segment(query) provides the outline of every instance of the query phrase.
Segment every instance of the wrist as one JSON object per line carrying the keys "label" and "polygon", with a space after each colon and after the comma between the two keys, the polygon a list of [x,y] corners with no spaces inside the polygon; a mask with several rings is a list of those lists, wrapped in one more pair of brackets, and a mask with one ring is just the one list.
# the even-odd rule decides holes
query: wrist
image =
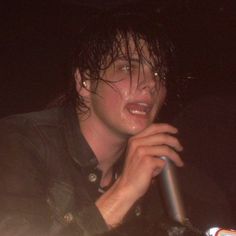
{"label": "wrist", "polygon": [[122,183],[121,179],[118,179],[110,189],[105,193],[96,201],[96,205],[108,226],[110,228],[114,228],[121,224],[125,216],[136,201],[138,199],[132,193],[131,188]]}

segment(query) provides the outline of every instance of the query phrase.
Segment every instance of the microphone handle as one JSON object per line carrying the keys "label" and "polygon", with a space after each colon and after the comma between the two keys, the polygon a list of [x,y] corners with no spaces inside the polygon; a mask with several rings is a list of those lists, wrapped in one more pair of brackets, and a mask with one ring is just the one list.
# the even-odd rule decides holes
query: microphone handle
{"label": "microphone handle", "polygon": [[170,160],[166,157],[164,156],[160,158],[166,162],[166,163],[164,168],[160,174],[160,185],[163,197],[166,204],[167,212],[170,218],[175,221],[181,223],[179,224],[185,225],[186,221],[188,221],[186,215],[183,202],[182,199],[179,188],[178,181],[176,174],[175,167],[171,160]]}

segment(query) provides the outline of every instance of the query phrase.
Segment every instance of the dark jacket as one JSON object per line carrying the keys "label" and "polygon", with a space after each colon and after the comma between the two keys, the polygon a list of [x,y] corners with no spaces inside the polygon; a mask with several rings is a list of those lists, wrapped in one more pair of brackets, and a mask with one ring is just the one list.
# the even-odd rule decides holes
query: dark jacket
{"label": "dark jacket", "polygon": [[[108,229],[100,213],[94,203],[100,195],[98,190],[101,174],[97,167],[97,159],[80,132],[75,110],[69,106],[26,114],[13,116],[3,119],[0,123],[0,235],[72,235],[87,236],[106,233]],[[160,197],[156,187],[151,188],[145,197],[133,207],[123,225],[114,234],[118,232],[122,235],[156,235],[162,231],[158,225],[163,217],[163,211]],[[194,207],[193,203],[199,200],[199,204],[208,205],[209,199],[205,201],[204,197],[194,198],[195,193],[186,198],[191,213]],[[225,207],[224,202],[217,202],[218,208]],[[193,219],[200,217],[203,211],[199,211]],[[191,192],[188,188],[186,196]]]}
{"label": "dark jacket", "polygon": [[[73,108],[69,106],[67,107],[55,108],[39,112],[13,116],[3,119],[0,123],[0,235],[90,235],[103,233],[108,230],[104,221],[94,203],[100,194],[98,190],[101,174],[97,168],[97,160],[91,149],[80,132],[76,114]],[[140,205],[134,207],[131,215],[140,215]],[[159,209],[158,216],[163,211]]]}

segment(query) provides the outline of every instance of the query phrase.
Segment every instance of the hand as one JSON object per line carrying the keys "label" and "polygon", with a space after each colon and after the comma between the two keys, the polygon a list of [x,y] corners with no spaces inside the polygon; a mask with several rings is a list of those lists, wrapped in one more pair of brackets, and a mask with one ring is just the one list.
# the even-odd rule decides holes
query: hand
{"label": "hand", "polygon": [[153,124],[147,128],[140,133],[134,136],[129,139],[127,148],[125,166],[122,174],[120,178],[119,184],[124,188],[129,190],[129,197],[134,197],[134,201],[141,197],[147,190],[153,177],[159,174],[165,165],[165,161],[160,159],[161,156],[165,156],[172,160],[178,167],[184,165],[177,152],[182,150],[183,148],[176,137],[172,135],[177,133],[177,129],[171,125],[165,124]]}
{"label": "hand", "polygon": [[124,168],[122,174],[112,187],[95,202],[97,206],[104,218],[106,222],[110,227],[114,227],[122,222],[122,220],[128,211],[139,198],[145,194],[153,178],[161,172],[166,162],[160,159],[161,156],[165,156],[172,160],[177,166],[183,166],[182,160],[177,152],[183,149],[177,138],[172,136],[178,132],[176,128],[167,124],[152,124],[140,133],[132,137],[128,141]]}

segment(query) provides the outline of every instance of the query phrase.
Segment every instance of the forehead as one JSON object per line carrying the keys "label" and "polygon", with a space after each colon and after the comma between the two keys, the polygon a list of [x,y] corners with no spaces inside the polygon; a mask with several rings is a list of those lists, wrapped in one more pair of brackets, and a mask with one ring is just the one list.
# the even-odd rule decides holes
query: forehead
{"label": "forehead", "polygon": [[150,53],[148,49],[148,45],[146,41],[144,39],[140,38],[134,38],[130,36],[126,39],[122,38],[120,40],[120,47],[118,47],[118,55],[120,56],[133,57],[139,57],[137,58],[145,57],[150,58]]}
{"label": "forehead", "polygon": [[148,64],[152,67],[155,67],[155,57],[154,59],[153,54],[150,50],[148,44],[144,39],[140,37],[136,37],[129,35],[126,37],[118,35],[115,41],[114,42],[112,50],[109,52],[106,58],[103,62],[106,67],[107,68],[118,60],[122,59],[127,61],[130,63],[134,61],[136,61],[136,63],[143,64]]}

